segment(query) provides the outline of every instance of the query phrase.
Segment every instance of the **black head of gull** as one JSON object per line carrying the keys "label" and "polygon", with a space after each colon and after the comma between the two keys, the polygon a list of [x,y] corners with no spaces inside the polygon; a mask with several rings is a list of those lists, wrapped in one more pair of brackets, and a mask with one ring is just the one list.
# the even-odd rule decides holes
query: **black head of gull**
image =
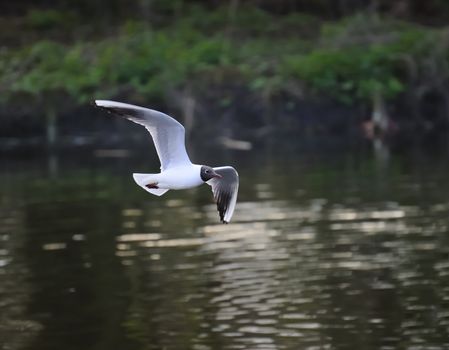
{"label": "black head of gull", "polygon": [[204,183],[214,178],[222,178],[222,175],[219,174],[211,167],[203,165],[204,166],[201,166],[200,176]]}
{"label": "black head of gull", "polygon": [[113,101],[101,100],[96,100],[95,105],[115,115],[120,116],[145,127],[152,137],[161,165],[161,172],[156,174],[140,173],[134,173],[133,177],[137,184],[146,191],[154,195],[161,196],[169,190],[175,190],[191,188],[206,183],[211,186],[220,219],[223,223],[227,223],[231,220],[235,207],[237,198],[239,179],[237,171],[231,166],[214,167],[192,164],[185,148],[185,129],[179,122],[162,112],[137,106]]}

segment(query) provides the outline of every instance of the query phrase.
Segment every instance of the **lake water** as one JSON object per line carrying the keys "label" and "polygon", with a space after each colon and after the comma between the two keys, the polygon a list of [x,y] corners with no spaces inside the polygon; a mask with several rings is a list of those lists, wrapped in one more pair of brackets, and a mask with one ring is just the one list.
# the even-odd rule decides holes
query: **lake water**
{"label": "lake water", "polygon": [[78,152],[63,152],[57,155],[2,156],[0,174],[0,349],[62,350],[217,349],[349,349],[449,349],[449,164],[447,151],[392,154],[379,147],[377,154],[367,145],[348,147],[330,146],[319,152],[312,147],[293,147],[293,141],[283,146],[264,146],[249,152],[225,151],[202,144],[191,158],[212,165],[232,164],[240,171],[241,181],[238,205],[231,225],[220,225],[208,185],[186,191],[171,191],[162,197],[151,196],[135,185],[130,172],[155,172],[158,166],[150,146],[132,150],[97,150]]}

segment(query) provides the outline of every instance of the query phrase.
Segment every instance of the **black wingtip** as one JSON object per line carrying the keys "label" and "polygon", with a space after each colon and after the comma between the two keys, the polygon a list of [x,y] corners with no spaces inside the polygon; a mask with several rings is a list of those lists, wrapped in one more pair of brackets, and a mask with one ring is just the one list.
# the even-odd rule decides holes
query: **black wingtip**
{"label": "black wingtip", "polygon": [[98,105],[95,99],[91,104],[93,107],[98,109],[101,110],[105,111],[109,113],[113,113],[112,112],[110,109],[110,108]]}
{"label": "black wingtip", "polygon": [[137,116],[137,114],[135,110],[123,108],[111,107],[100,106],[95,103],[95,107],[101,110],[108,112],[109,114],[116,115],[122,117],[127,118],[131,116]]}
{"label": "black wingtip", "polygon": [[112,111],[108,108],[101,106],[99,106],[95,104],[94,107],[95,107],[100,110],[105,111],[109,113],[112,113]]}

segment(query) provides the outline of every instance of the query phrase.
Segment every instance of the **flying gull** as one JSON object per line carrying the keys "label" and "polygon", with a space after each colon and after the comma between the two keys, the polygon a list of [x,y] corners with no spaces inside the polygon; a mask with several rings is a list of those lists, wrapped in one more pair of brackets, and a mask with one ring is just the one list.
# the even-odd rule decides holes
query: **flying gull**
{"label": "flying gull", "polygon": [[148,174],[134,173],[133,178],[138,185],[151,194],[161,196],[169,190],[175,190],[192,188],[205,183],[211,186],[214,198],[216,202],[221,222],[229,223],[233,214],[236,204],[239,182],[238,172],[232,166],[225,166],[213,168],[209,166],[193,164],[190,160],[185,147],[185,129],[181,124],[171,117],[161,112],[129,104],[105,100],[96,100],[95,104],[99,107],[145,127],[151,135],[161,164],[161,172],[156,174]]}

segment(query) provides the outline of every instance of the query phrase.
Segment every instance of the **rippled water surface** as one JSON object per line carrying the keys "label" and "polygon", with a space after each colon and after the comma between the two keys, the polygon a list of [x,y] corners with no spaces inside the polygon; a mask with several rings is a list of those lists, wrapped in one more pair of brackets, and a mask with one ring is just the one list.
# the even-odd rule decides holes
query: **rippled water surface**
{"label": "rippled water surface", "polygon": [[141,149],[141,156],[128,156],[127,151],[98,150],[75,156],[70,154],[29,157],[9,156],[1,159],[0,178],[0,349],[108,349],[195,349],[449,349],[449,163],[446,155],[397,155],[376,157],[368,150],[344,150],[318,155],[313,152],[265,147],[257,152],[222,152],[217,155],[200,150],[193,157],[211,165],[233,164],[240,170],[241,179],[239,202],[232,224],[220,225],[208,185],[188,191],[171,191],[162,197],[153,197],[138,188],[129,176],[132,171],[155,171],[157,164],[144,158],[152,149]]}

